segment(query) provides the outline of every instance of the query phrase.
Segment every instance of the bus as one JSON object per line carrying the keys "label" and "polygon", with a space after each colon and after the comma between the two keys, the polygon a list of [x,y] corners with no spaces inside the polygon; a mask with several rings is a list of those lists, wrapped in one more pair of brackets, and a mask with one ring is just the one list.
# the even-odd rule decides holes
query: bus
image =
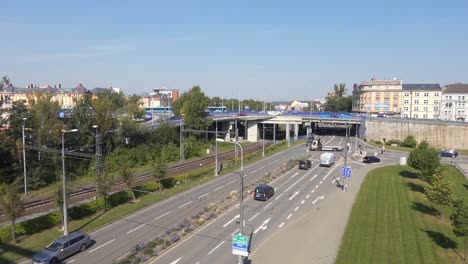
{"label": "bus", "polygon": [[153,107],[147,107],[145,108],[145,112],[149,114],[154,113],[172,113],[172,110],[170,106],[155,106]]}
{"label": "bus", "polygon": [[212,113],[222,113],[227,111],[227,110],[226,106],[209,106],[208,105],[207,112]]}

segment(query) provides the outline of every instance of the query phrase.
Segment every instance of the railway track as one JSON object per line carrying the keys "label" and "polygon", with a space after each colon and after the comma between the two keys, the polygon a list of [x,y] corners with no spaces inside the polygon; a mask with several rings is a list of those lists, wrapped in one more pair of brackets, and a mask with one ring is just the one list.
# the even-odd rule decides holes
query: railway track
{"label": "railway track", "polygon": [[[168,167],[167,170],[165,179],[211,166],[215,164],[215,155],[212,155],[198,159],[186,161]],[[24,205],[25,209],[22,218],[47,212],[56,208],[56,202],[53,196],[39,200],[26,202]],[[68,199],[69,207],[90,199],[96,196],[96,186],[82,186],[80,187],[74,187],[71,192]],[[154,180],[151,171],[138,175],[133,182],[132,187],[137,187],[141,185]],[[219,153],[218,154],[218,163],[221,164],[231,160],[235,158],[235,150]],[[244,155],[260,150],[263,146],[263,142],[257,142],[252,144],[244,146],[243,149]],[[113,193],[127,188],[123,182],[118,182],[112,186],[110,193]],[[5,221],[3,213],[0,210],[0,215],[1,221]],[[267,140],[264,147],[269,146],[272,142]]]}

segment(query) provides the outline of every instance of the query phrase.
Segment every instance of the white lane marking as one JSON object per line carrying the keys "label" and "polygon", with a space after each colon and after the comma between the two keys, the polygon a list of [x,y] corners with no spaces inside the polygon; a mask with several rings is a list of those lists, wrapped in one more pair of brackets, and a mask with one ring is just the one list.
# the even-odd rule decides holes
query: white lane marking
{"label": "white lane marking", "polygon": [[171,264],[177,264],[182,258],[181,256],[180,258],[170,263]]}
{"label": "white lane marking", "polygon": [[271,201],[270,203],[266,205],[263,209],[265,209],[271,205],[272,203]]}
{"label": "white lane marking", "polygon": [[315,190],[314,188],[311,192],[312,195],[315,191]]}
{"label": "white lane marking", "polygon": [[278,227],[281,228],[283,227],[284,223],[283,221]]}
{"label": "white lane marking", "polygon": [[258,169],[262,169],[266,167],[267,166],[261,166],[263,167],[259,167]]}
{"label": "white lane marking", "polygon": [[316,185],[315,189],[316,187],[316,190],[319,186],[320,185]]}
{"label": "white lane marking", "polygon": [[115,241],[117,239],[113,239],[103,244],[98,247],[97,247],[92,250],[88,252],[91,253],[101,248],[102,247],[103,247],[110,243]]}
{"label": "white lane marking", "polygon": [[126,257],[131,253],[129,252],[127,252],[127,253],[120,257],[116,259],[117,262]]}
{"label": "white lane marking", "polygon": [[67,264],[72,263],[77,259],[73,259],[69,261],[68,260]]}
{"label": "white lane marking", "polygon": [[314,204],[319,200],[324,199],[324,195],[318,197],[311,203]]}
{"label": "white lane marking", "polygon": [[328,174],[326,175],[322,178],[322,182],[323,181],[330,175]]}
{"label": "white lane marking", "polygon": [[287,217],[288,220],[291,218],[292,214],[289,214]]}
{"label": "white lane marking", "polygon": [[231,236],[235,234],[239,231],[239,228],[237,228],[231,235]]}
{"label": "white lane marking", "polygon": [[225,227],[234,221],[235,221],[235,219],[239,218],[240,215],[238,213],[235,217],[223,225]]}
{"label": "white lane marking", "polygon": [[233,180],[229,182],[226,184],[230,184],[236,182],[236,180]]}
{"label": "white lane marking", "polygon": [[250,221],[254,219],[254,218],[260,214],[259,211],[258,213],[251,217],[248,221]]}
{"label": "white lane marking", "polygon": [[288,199],[291,200],[300,193],[298,192],[300,191],[297,191]]}
{"label": "white lane marking", "polygon": [[296,172],[295,174],[290,177],[291,179],[298,175],[300,173]]}
{"label": "white lane marking", "polygon": [[333,184],[335,181],[338,182],[337,178],[336,180],[335,178],[331,183]]}
{"label": "white lane marking", "polygon": [[224,186],[224,185],[217,188],[214,189],[214,191],[220,190],[220,189],[224,187]]}
{"label": "white lane marking", "polygon": [[212,253],[224,243],[224,241],[223,241],[220,243],[207,254],[210,255]]}
{"label": "white lane marking", "polygon": [[252,174],[256,172],[257,171],[259,170],[257,169],[253,170],[250,174]]}
{"label": "white lane marking", "polygon": [[312,181],[319,175],[315,175],[309,180]]}
{"label": "white lane marking", "polygon": [[197,264],[201,263],[199,262],[199,261],[195,263]]}
{"label": "white lane marking", "polygon": [[146,224],[141,224],[141,225],[127,232],[127,234],[129,234],[138,229],[144,226]]}
{"label": "white lane marking", "polygon": [[323,182],[324,181],[320,181],[319,184],[322,184]]}
{"label": "white lane marking", "polygon": [[173,211],[169,211],[165,213],[164,214],[159,216],[153,219],[156,220],[172,212]]}
{"label": "white lane marking", "polygon": [[210,193],[206,193],[198,197],[199,200],[201,198],[208,195]]}
{"label": "white lane marking", "polygon": [[284,191],[286,192],[290,189],[296,184],[304,178],[307,174],[303,176],[294,183],[289,187]]}
{"label": "white lane marking", "polygon": [[261,230],[265,230],[267,229],[267,225],[271,218],[271,217],[267,219],[254,231],[254,234]]}
{"label": "white lane marking", "polygon": [[191,201],[188,202],[179,206],[178,208],[181,208],[193,202]]}
{"label": "white lane marking", "polygon": [[281,193],[278,197],[275,198],[275,200],[277,200],[285,193]]}
{"label": "white lane marking", "polygon": [[293,210],[296,211],[300,208],[298,207],[297,207]]}
{"label": "white lane marking", "polygon": [[354,161],[350,161],[352,162],[362,166],[366,166],[368,165],[358,162]]}
{"label": "white lane marking", "polygon": [[304,204],[305,200],[302,200],[301,203],[301,205]]}

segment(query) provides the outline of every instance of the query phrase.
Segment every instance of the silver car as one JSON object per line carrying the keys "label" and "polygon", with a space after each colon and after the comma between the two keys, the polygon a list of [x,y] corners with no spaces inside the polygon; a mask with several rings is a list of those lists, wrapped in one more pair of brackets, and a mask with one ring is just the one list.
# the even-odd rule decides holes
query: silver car
{"label": "silver car", "polygon": [[60,261],[78,252],[86,250],[91,244],[91,240],[89,236],[85,233],[81,231],[77,231],[61,237],[51,243],[44,249],[40,252],[36,254],[32,257],[33,264],[56,264]]}

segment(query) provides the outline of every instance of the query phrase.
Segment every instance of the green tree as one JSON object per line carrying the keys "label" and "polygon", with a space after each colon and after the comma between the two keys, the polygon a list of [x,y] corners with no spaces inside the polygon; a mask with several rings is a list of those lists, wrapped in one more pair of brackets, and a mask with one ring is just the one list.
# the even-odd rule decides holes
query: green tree
{"label": "green tree", "polygon": [[429,146],[428,141],[422,141],[417,148],[412,151],[411,152],[408,158],[408,165],[411,167],[416,169],[420,171],[420,178],[430,183],[432,175],[436,172],[436,169],[440,167],[440,163],[439,154],[437,150]]}
{"label": "green tree", "polygon": [[402,147],[416,148],[415,147],[417,146],[417,142],[414,136],[410,135],[408,136],[404,139],[404,140],[401,145],[402,145]]}
{"label": "green tree", "polygon": [[136,198],[134,192],[131,187],[132,184],[135,179],[136,175],[135,174],[127,163],[123,163],[120,167],[120,174],[124,183],[126,184],[128,190],[131,192],[133,202],[134,201],[136,201]]}
{"label": "green tree", "polygon": [[183,115],[183,118],[185,122],[185,128],[192,129],[205,130],[211,122],[211,121],[206,118],[206,110],[208,106],[209,102],[209,98],[204,94],[199,86],[195,86],[187,92],[184,92],[181,96],[177,101],[173,103],[172,107],[175,115],[179,116]]}
{"label": "green tree", "polygon": [[10,84],[10,80],[8,76],[6,75],[4,75],[0,81],[0,90],[1,90],[5,87],[3,86],[8,86]]}
{"label": "green tree", "polygon": [[468,237],[468,206],[466,206],[462,200],[458,200],[454,202],[454,207],[453,212],[450,217],[452,228],[453,226],[453,231],[456,236],[459,237],[463,238],[464,244],[464,261],[468,260],[467,259]]}
{"label": "green tree", "polygon": [[20,190],[19,178],[10,184],[0,184],[0,206],[3,212],[11,222],[12,226],[12,238],[15,244],[17,243],[16,234],[16,219],[21,216],[21,215],[24,210],[24,206],[20,196],[21,191]]}
{"label": "green tree", "polygon": [[[425,187],[425,194],[428,201],[435,205],[444,206],[448,206],[452,204],[454,200],[454,195],[451,186],[452,184],[447,180],[445,171],[440,167],[436,169],[431,181],[430,182],[429,186]],[[442,210],[442,221],[444,221],[444,215]]]}
{"label": "green tree", "polygon": [[126,100],[124,108],[129,114],[133,119],[140,119],[144,118],[145,114],[145,112],[140,101],[141,97],[136,95],[130,95]]}
{"label": "green tree", "polygon": [[161,181],[163,180],[166,175],[167,171],[167,167],[166,163],[163,159],[159,158],[158,158],[155,163],[153,167],[153,177],[158,181],[159,185],[159,190],[161,193],[162,189],[162,185]]}
{"label": "green tree", "polygon": [[325,101],[324,109],[327,111],[337,112],[342,111],[350,112],[352,108],[352,96],[345,96],[347,91],[345,87],[345,84],[335,84],[334,87],[334,91],[328,94],[326,98],[326,103]]}

